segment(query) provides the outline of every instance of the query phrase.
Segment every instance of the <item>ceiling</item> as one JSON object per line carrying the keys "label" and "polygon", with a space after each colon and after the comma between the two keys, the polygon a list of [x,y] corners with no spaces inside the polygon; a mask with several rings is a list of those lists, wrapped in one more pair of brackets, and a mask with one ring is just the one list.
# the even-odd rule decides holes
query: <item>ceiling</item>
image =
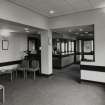
{"label": "ceiling", "polygon": [[0,32],[2,32],[6,31],[7,33],[7,31],[13,33],[13,32],[17,33],[30,34],[39,34],[40,30],[41,29],[39,29],[29,26],[17,23],[8,21],[6,20],[0,19]]}
{"label": "ceiling", "polygon": [[67,35],[77,38],[94,38],[94,25],[92,24],[93,25],[88,25],[76,26],[63,28],[55,29],[51,30],[53,31],[53,34],[60,35],[64,35],[62,34]]}
{"label": "ceiling", "polygon": [[[105,0],[7,0],[9,1],[16,4],[20,6],[22,6],[33,11],[34,12],[36,12],[49,17],[59,16],[67,14],[79,12],[89,10],[100,8],[101,8],[105,7]],[[52,10],[56,12],[54,14],[50,14],[49,11]]]}

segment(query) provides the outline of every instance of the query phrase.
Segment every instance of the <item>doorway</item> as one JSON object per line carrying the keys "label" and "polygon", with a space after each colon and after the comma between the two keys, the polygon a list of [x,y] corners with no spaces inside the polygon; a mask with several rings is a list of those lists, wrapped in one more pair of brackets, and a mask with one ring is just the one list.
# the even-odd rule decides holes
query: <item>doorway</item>
{"label": "doorway", "polygon": [[71,78],[74,74],[75,79],[77,75],[77,79],[79,74],[79,80],[80,78],[80,62],[83,61],[89,62],[90,60],[90,62],[95,60],[95,56],[94,51],[95,53],[94,42],[94,24],[92,24],[90,25],[77,26],[62,28],[58,29],[54,29],[53,32],[53,53],[52,51],[53,55],[53,69],[56,70],[56,73],[64,72],[65,76],[66,74],[66,70],[69,74],[70,71]]}
{"label": "doorway", "polygon": [[30,66],[33,60],[37,60],[39,62],[39,66],[40,70],[35,73],[38,75],[40,75],[41,71],[41,51],[40,47],[41,47],[40,35],[38,34],[36,34],[35,37],[33,36],[28,37],[27,44],[27,52],[28,52],[27,56],[26,56],[29,61],[29,64]]}

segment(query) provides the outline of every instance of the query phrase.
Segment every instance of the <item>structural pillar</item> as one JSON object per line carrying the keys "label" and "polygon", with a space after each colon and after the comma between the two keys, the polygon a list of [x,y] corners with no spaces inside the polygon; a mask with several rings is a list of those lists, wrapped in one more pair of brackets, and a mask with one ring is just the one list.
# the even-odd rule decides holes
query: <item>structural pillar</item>
{"label": "structural pillar", "polygon": [[41,73],[44,75],[48,75],[48,76],[53,74],[52,65],[52,34],[51,30],[47,30],[49,31],[43,31],[41,34],[41,48],[42,46],[41,51]]}

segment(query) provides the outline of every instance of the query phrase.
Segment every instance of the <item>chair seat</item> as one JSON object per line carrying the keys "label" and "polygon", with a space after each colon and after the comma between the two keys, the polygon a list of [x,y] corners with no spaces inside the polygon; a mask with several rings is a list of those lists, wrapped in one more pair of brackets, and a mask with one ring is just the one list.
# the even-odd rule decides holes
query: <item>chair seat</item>
{"label": "chair seat", "polygon": [[0,85],[0,90],[2,90],[2,102],[0,102],[0,105],[3,104],[4,104],[5,100],[5,89],[3,85]]}

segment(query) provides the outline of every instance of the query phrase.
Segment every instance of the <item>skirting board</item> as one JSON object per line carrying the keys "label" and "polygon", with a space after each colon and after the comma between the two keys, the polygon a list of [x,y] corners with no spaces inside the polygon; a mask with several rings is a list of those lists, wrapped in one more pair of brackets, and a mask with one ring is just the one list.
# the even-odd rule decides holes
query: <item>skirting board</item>
{"label": "skirting board", "polygon": [[[92,72],[98,73],[98,72],[102,74],[105,73],[105,66],[101,66],[91,65],[80,65],[80,69],[83,71],[86,71],[89,72],[87,71]],[[84,81],[85,82],[90,82],[95,83],[104,84],[105,86],[105,83],[103,82],[94,81],[85,79],[80,79],[80,82]],[[95,74],[94,75],[95,77]],[[99,74],[99,76],[100,76],[100,75]]]}
{"label": "skirting board", "polygon": [[22,61],[20,60],[15,60],[17,61],[12,61],[4,62],[0,63],[0,67],[11,65],[18,64]]}
{"label": "skirting board", "polygon": [[48,78],[54,75],[55,74],[42,74],[41,72],[40,76],[42,76],[46,78]]}
{"label": "skirting board", "polygon": [[80,79],[80,83],[85,82],[93,83],[98,84],[105,85],[105,83],[101,82],[93,81]]}
{"label": "skirting board", "polygon": [[80,69],[84,70],[93,71],[105,72],[105,66],[101,66],[91,65],[80,65]]}

